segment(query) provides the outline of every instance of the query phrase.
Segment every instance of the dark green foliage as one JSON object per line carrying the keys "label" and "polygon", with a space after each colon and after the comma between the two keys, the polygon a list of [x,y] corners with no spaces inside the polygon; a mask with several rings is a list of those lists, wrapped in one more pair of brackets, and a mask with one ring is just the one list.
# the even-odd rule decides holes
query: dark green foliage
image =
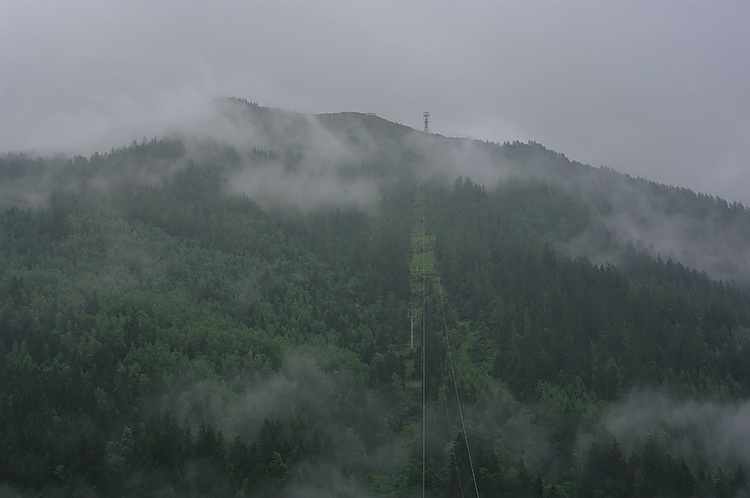
{"label": "dark green foliage", "polygon": [[[416,185],[415,165],[424,159],[410,150],[382,151],[382,145],[405,140],[409,133],[370,116],[360,123],[374,134],[369,144],[351,130],[361,117],[321,117],[355,149],[374,153],[339,169],[343,178],[372,179],[380,200],[372,204],[309,209],[265,207],[229,188],[232,175],[243,168],[283,168],[286,175],[305,167],[301,149],[239,151],[211,143],[196,154],[178,140],[153,140],[90,157],[35,159],[14,154],[0,157],[0,181],[15,188],[0,212],[0,482],[34,495],[50,491],[70,495],[284,496],[288,491],[409,496],[421,485],[421,379],[425,367],[428,426],[427,488],[433,496],[473,495],[475,476],[481,496],[734,496],[746,487],[745,462],[704,462],[678,454],[657,436],[627,444],[601,429],[604,411],[637,387],[661,386],[676,393],[733,400],[750,394],[750,299],[744,290],[605,236],[599,241],[617,254],[617,265],[601,264],[568,252],[611,206],[606,195],[586,199],[558,178],[586,177],[591,171],[535,144],[486,145],[488,153],[527,165],[529,174],[495,187],[478,185],[468,178]],[[673,189],[657,190],[668,210],[705,217],[705,209],[718,209],[724,224],[745,223],[746,210]],[[437,255],[434,275],[423,276],[409,266],[422,216],[425,222],[420,244],[434,236]],[[409,349],[407,309],[419,305],[416,348]],[[272,111],[249,103],[231,101],[251,116],[270,116]],[[289,133],[309,133],[305,120],[289,115]],[[460,391],[474,473],[455,399]],[[556,180],[536,181],[532,176],[557,167]],[[626,181],[604,170],[596,181]],[[45,186],[51,192],[39,199],[27,194]],[[423,308],[426,340],[420,340]]]}
{"label": "dark green foliage", "polygon": [[[557,381],[561,375],[578,377],[602,399],[613,400],[627,386],[662,382],[672,372],[689,375],[707,374],[718,386],[725,382],[727,369],[741,371],[732,342],[732,331],[747,324],[747,318],[739,310],[748,309],[748,296],[737,289],[695,275],[669,261],[642,261],[649,266],[649,281],[631,279],[611,266],[596,266],[583,259],[570,259],[552,248],[540,234],[549,233],[547,229],[538,230],[524,218],[515,215],[511,202],[516,193],[515,186],[507,195],[505,188],[489,194],[466,185],[465,181],[436,198],[436,206],[452,206],[436,213],[440,237],[444,280],[462,313],[497,346],[492,373],[510,385],[520,398],[529,398],[538,380]],[[545,198],[544,202],[529,200],[536,208],[550,204],[555,197],[551,189],[545,187],[537,194]],[[554,214],[540,217],[546,220],[574,211],[561,206],[550,208]],[[734,378],[746,386],[749,378]],[[534,193],[527,188],[526,199]],[[533,363],[522,359],[534,357]]]}

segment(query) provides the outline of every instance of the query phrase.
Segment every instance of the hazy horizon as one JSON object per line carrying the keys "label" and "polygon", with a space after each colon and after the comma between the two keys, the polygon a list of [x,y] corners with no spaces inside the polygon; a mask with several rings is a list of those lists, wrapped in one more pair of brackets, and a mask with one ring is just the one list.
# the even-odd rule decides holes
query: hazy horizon
{"label": "hazy horizon", "polygon": [[9,0],[0,10],[0,151],[88,153],[107,150],[146,137],[159,136],[200,114],[203,103],[215,97],[236,96],[267,106],[314,114],[345,111],[374,112],[386,119],[421,129],[423,110],[431,111],[431,131],[444,135],[495,141],[535,141],[582,162],[750,204],[746,183],[750,125],[750,70],[740,63],[749,44],[750,5],[737,2],[641,2],[623,3],[535,1],[531,2],[393,3],[262,1],[207,4],[194,0],[183,2],[57,2]]}

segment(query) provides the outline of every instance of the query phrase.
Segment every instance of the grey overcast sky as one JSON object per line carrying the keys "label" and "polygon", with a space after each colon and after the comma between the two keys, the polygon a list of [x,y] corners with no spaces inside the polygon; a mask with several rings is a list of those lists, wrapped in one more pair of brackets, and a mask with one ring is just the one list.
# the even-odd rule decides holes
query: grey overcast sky
{"label": "grey overcast sky", "polygon": [[423,111],[430,110],[433,133],[498,141],[531,139],[580,161],[750,204],[750,3],[745,0],[450,0],[308,0],[0,0],[0,151],[90,153],[160,134],[195,116],[204,100],[219,96],[237,96],[269,106],[310,113],[348,111],[374,112],[390,120],[421,129]]}

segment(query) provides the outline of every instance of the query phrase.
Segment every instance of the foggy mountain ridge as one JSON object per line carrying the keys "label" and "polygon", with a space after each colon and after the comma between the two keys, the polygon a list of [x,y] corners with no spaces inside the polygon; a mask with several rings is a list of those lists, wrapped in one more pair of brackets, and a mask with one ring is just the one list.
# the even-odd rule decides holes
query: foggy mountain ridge
{"label": "foggy mountain ridge", "polygon": [[[38,157],[10,152],[0,156],[0,415],[0,447],[0,494],[145,495],[155,491],[190,496],[416,496],[420,487],[420,414],[426,412],[429,496],[456,496],[470,480],[464,437],[472,444],[482,496],[580,497],[607,496],[729,496],[723,488],[748,495],[743,474],[750,466],[745,434],[750,392],[750,297],[743,285],[726,285],[707,276],[743,283],[748,211],[741,205],[578,163],[535,142],[494,143],[429,134],[361,112],[306,115],[227,98],[162,136],[91,155]],[[408,346],[408,310],[422,300],[426,334],[414,350]],[[415,262],[434,256],[441,280],[420,279]],[[460,390],[469,435],[459,435],[453,389]],[[447,338],[454,353],[458,387],[448,385]],[[420,384],[425,381],[427,404],[422,413]],[[666,486],[691,492],[658,492]]]}
{"label": "foggy mountain ridge", "polygon": [[293,206],[303,210],[352,204],[366,210],[377,204],[390,186],[400,182],[419,184],[436,181],[449,186],[459,176],[494,190],[512,182],[542,182],[568,193],[588,215],[586,227],[557,241],[573,255],[585,255],[595,262],[621,264],[620,248],[627,246],[685,265],[716,278],[743,284],[750,282],[750,268],[744,263],[750,259],[750,215],[743,205],[626,175],[604,167],[596,168],[574,161],[535,142],[494,143],[429,134],[369,114],[350,112],[309,115],[265,107],[237,98],[220,99],[201,111],[198,118],[172,126],[165,138],[171,137],[171,146],[149,147],[140,161],[129,157],[118,171],[102,171],[84,166],[95,164],[98,156],[68,159],[58,156],[41,159],[6,153],[0,186],[0,203],[27,206],[44,205],[54,190],[77,192],[115,188],[123,183],[153,185],[168,181],[188,164],[208,164],[219,160],[232,165],[223,171],[225,188],[231,194],[244,194],[269,207]]}

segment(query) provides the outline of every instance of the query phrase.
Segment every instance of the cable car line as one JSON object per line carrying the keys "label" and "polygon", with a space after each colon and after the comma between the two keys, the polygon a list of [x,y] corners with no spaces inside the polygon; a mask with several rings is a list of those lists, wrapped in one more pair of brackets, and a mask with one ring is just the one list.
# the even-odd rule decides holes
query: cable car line
{"label": "cable car line", "polygon": [[471,453],[469,445],[468,438],[462,406],[460,399],[457,383],[454,364],[448,331],[443,292],[438,261],[436,220],[434,203],[433,205],[433,235],[435,238],[435,271],[437,274],[438,293],[440,298],[441,311],[444,331],[451,372],[459,415],[470,467],[474,486],[477,497],[480,497]]}
{"label": "cable car line", "polygon": [[[422,262],[420,274],[422,278],[422,346],[421,350],[422,376],[422,496],[425,497],[426,489],[426,396],[427,392],[426,377],[426,283],[427,277],[435,277],[439,296],[443,328],[450,369],[463,438],[465,445],[474,488],[477,498],[480,496],[470,448],[464,415],[459,393],[454,362],[449,338],[445,308],[445,297],[442,290],[442,284],[438,262],[436,230],[436,218],[435,207],[433,203],[433,234],[434,244],[433,251],[434,261],[432,271],[428,271],[426,264],[427,245],[426,240],[425,200],[423,192],[421,196],[422,207],[422,235],[421,240]],[[452,452],[461,496],[465,496],[455,447]],[[453,436],[446,397],[444,399],[450,439],[453,443]],[[440,369],[441,385],[445,385],[445,380],[442,369]]]}

